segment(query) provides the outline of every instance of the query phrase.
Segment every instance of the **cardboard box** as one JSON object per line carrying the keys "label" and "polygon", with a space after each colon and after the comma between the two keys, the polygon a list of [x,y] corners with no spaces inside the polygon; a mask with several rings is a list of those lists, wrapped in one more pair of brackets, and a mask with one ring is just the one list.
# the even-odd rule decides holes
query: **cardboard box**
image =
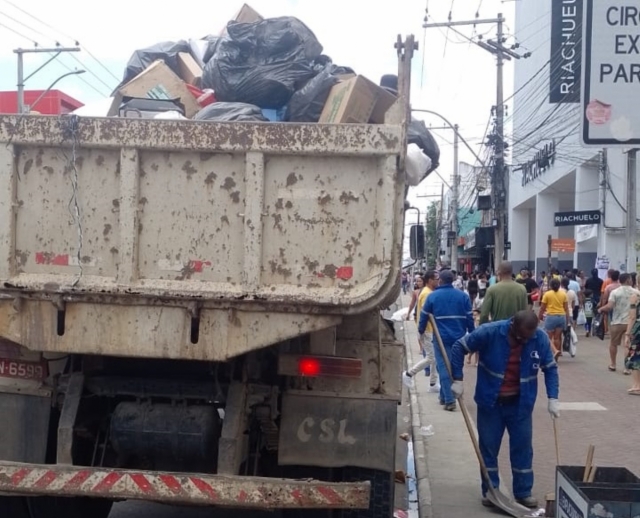
{"label": "cardboard box", "polygon": [[385,113],[396,100],[394,96],[371,81],[362,76],[357,76],[334,85],[325,104],[319,123],[383,123]]}
{"label": "cardboard box", "polygon": [[[260,21],[264,19],[261,15],[250,6],[246,2],[230,21],[240,23],[252,23]],[[221,30],[220,36],[226,36],[227,32],[226,25],[222,31]]]}
{"label": "cardboard box", "polygon": [[145,98],[171,100],[179,99],[184,106],[186,118],[192,118],[200,109],[196,99],[189,91],[184,81],[177,76],[163,61],[157,60],[141,73],[119,89],[115,96],[108,115],[113,117],[118,115],[120,105],[124,97]]}
{"label": "cardboard box", "polygon": [[180,77],[187,83],[200,88],[203,70],[190,53],[184,52],[180,52],[177,57],[178,65],[180,73]]}

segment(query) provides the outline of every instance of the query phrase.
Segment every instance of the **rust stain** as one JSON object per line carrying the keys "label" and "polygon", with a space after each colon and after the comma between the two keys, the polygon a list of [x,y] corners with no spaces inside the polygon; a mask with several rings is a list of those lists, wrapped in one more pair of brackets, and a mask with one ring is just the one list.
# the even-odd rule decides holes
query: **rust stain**
{"label": "rust stain", "polygon": [[21,267],[25,266],[28,260],[30,253],[19,250],[16,250],[15,253],[17,266]]}
{"label": "rust stain", "polygon": [[39,150],[36,157],[36,165],[37,167],[41,167],[43,162],[42,157],[44,153],[44,150],[40,149]]}
{"label": "rust stain", "polygon": [[347,193],[346,191],[342,193],[340,197],[340,201],[344,204],[348,204],[350,201],[354,201],[359,202],[359,198],[352,193],[353,192],[349,192]]}
{"label": "rust stain", "polygon": [[139,199],[139,204],[144,206],[145,205],[148,203],[148,199],[145,197],[143,197]]}
{"label": "rust stain", "polygon": [[272,228],[276,228],[281,231],[283,231],[284,230],[282,226],[282,216],[279,214],[272,214],[271,216],[274,220],[274,227]]}
{"label": "rust stain", "polygon": [[44,166],[43,168],[47,173],[51,175],[54,174],[54,170],[53,167],[49,166]]}
{"label": "rust stain", "polygon": [[274,260],[270,260],[269,263],[271,270],[272,274],[277,274],[281,275],[286,278],[291,277],[292,273],[291,269],[285,268]]}
{"label": "rust stain", "polygon": [[113,199],[112,201],[112,205],[114,208],[115,209],[119,209],[120,205],[120,200],[118,199]]}
{"label": "rust stain", "polygon": [[150,167],[154,172],[157,172],[159,169],[159,165],[156,163],[152,163]]}
{"label": "rust stain", "polygon": [[28,171],[29,172],[33,165],[33,159],[27,159],[24,165],[23,171],[23,175],[27,175]]}
{"label": "rust stain", "polygon": [[321,273],[323,276],[328,277],[333,279],[337,276],[336,275],[338,269],[335,265],[331,264],[327,265],[326,264]]}
{"label": "rust stain", "polygon": [[240,201],[240,193],[239,191],[235,191],[229,194],[233,202],[235,203],[239,203]]}
{"label": "rust stain", "polygon": [[289,187],[293,186],[294,185],[298,182],[298,177],[297,179],[295,172],[294,174],[293,172],[289,174],[286,181],[286,186]]}
{"label": "rust stain", "polygon": [[217,178],[217,174],[213,172],[210,172],[205,179],[205,184],[209,185],[213,185],[214,183]]}
{"label": "rust stain", "polygon": [[112,229],[112,225],[110,224],[105,224],[104,227],[103,231],[103,235],[105,238],[111,233]]}
{"label": "rust stain", "polygon": [[110,250],[110,253],[114,254],[118,254],[119,252],[118,248],[114,247],[113,246]]}
{"label": "rust stain", "polygon": [[96,165],[100,167],[101,166],[104,164],[105,160],[104,156],[102,155],[98,155],[96,158]]}
{"label": "rust stain", "polygon": [[235,186],[236,188],[236,183],[234,179],[230,177],[227,177],[221,187],[222,188],[226,190],[231,191]]}
{"label": "rust stain", "polygon": [[285,206],[287,209],[291,209],[293,207],[293,203],[291,201],[287,201],[285,205]]}
{"label": "rust stain", "polygon": [[309,258],[305,256],[303,259],[304,263],[308,270],[312,273],[316,271],[319,266],[319,262],[317,261],[313,261]]}
{"label": "rust stain", "polygon": [[318,202],[321,206],[324,205],[325,205],[330,202],[332,198],[330,194],[327,193],[318,197]]}
{"label": "rust stain", "polygon": [[224,215],[220,217],[221,224],[225,224],[230,225],[230,223],[228,217],[225,215]]}
{"label": "rust stain", "polygon": [[283,198],[278,198],[276,202],[275,207],[278,210],[282,210],[284,207],[283,201],[284,202]]}
{"label": "rust stain", "polygon": [[193,175],[193,174],[197,173],[197,169],[196,168],[190,160],[187,160],[184,164],[182,168],[182,172],[183,171],[187,174],[187,178],[190,179]]}
{"label": "rust stain", "polygon": [[384,186],[383,185],[383,181],[384,180],[380,179],[377,184],[380,187]]}

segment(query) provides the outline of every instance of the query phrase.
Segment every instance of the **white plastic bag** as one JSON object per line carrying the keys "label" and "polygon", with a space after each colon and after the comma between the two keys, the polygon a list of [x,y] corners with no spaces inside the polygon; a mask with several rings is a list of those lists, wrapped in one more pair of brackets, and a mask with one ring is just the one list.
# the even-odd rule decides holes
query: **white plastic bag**
{"label": "white plastic bag", "polygon": [[408,314],[408,307],[404,307],[397,311],[391,316],[391,320],[394,321],[401,322],[405,320]]}
{"label": "white plastic bag", "polygon": [[580,310],[577,319],[577,325],[581,326],[586,324],[586,317],[584,311],[585,310]]}
{"label": "white plastic bag", "polygon": [[410,186],[417,186],[425,177],[432,164],[431,159],[415,144],[409,144],[407,149],[406,166],[406,183]]}
{"label": "white plastic bag", "polygon": [[572,326],[571,329],[571,334],[570,349],[569,351],[572,358],[575,357],[577,350],[578,337]]}

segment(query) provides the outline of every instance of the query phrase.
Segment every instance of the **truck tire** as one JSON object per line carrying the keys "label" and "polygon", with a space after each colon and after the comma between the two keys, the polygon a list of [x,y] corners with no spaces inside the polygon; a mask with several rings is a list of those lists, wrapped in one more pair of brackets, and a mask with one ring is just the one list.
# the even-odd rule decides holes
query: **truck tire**
{"label": "truck tire", "polygon": [[27,508],[26,499],[22,497],[10,497],[0,496],[0,517],[15,518],[29,518],[29,513]]}
{"label": "truck tire", "polygon": [[31,497],[27,499],[27,505],[31,518],[107,518],[111,510],[113,503],[111,500],[81,497]]}
{"label": "truck tire", "polygon": [[370,509],[348,510],[343,510],[340,518],[392,518],[394,507],[395,485],[394,477],[393,473],[365,468],[348,467],[343,469],[343,481],[348,482],[368,480],[371,482],[371,490]]}

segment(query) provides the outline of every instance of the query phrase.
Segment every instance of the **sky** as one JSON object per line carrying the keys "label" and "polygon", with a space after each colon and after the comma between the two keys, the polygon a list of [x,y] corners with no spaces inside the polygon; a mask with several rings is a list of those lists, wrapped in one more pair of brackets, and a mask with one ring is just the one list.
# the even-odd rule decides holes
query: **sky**
{"label": "sky", "polygon": [[[249,4],[265,17],[290,15],[298,17],[311,28],[335,63],[351,67],[377,83],[381,75],[398,71],[394,45],[398,34],[414,34],[421,47],[412,61],[412,108],[437,111],[452,123],[459,125],[461,134],[481,157],[480,144],[489,120],[491,107],[495,105],[496,71],[494,56],[450,30],[437,28],[422,29],[427,7],[430,22],[473,20],[477,13],[480,18],[495,18],[500,11],[505,15],[508,44],[513,43],[514,0],[382,0],[376,5],[368,0],[252,0]],[[101,2],[88,2],[76,0],[0,0],[0,90],[16,90],[16,57],[13,48],[32,48],[36,41],[40,47],[81,44],[82,52],[62,55],[31,78],[26,85],[26,89],[45,89],[61,75],[75,69],[85,69],[86,74],[63,78],[55,87],[85,103],[105,98],[119,82],[128,59],[134,50],[162,41],[195,38],[218,33],[245,2],[236,0],[193,2],[165,9],[137,0]],[[434,174],[410,192],[409,200],[424,213],[428,204],[439,197],[443,182]],[[441,149],[439,174],[449,183],[453,165],[452,130],[433,130]],[[495,24],[458,27],[460,33],[475,40],[481,33],[486,38],[495,37]],[[25,58],[25,74],[29,74],[50,56],[33,54]],[[505,69],[505,98],[512,92],[513,68],[508,64]],[[428,126],[440,127],[444,124],[436,117],[416,113],[417,118],[424,118]],[[460,160],[473,164],[477,160],[461,145]],[[407,216],[407,223],[415,219],[414,212]]]}

